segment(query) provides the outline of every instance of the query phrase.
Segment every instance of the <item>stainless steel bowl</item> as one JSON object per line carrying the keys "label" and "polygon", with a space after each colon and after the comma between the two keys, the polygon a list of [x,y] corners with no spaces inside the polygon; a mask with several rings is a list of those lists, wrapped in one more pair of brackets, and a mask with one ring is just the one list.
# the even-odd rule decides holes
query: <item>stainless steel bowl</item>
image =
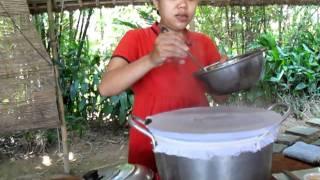
{"label": "stainless steel bowl", "polygon": [[195,73],[196,77],[198,78],[206,84],[209,92],[219,95],[223,95],[248,89],[254,86],[262,76],[264,68],[264,64],[265,60],[263,55],[264,49],[258,49],[235,57],[230,59],[223,63],[219,62],[205,67]]}

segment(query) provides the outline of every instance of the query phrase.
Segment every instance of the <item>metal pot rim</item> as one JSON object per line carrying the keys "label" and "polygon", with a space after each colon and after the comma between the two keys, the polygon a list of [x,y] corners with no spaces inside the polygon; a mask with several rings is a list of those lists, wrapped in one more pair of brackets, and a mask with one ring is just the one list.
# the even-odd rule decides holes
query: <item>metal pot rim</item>
{"label": "metal pot rim", "polygon": [[[152,134],[150,130],[147,126],[148,125],[151,123],[152,123],[152,119],[148,118],[145,119],[147,120],[143,120],[138,117],[134,116],[128,120],[130,126],[135,128],[142,133],[150,138],[152,142],[153,146],[153,147],[157,146],[157,142],[155,137],[154,134]],[[285,120],[287,119],[291,112],[291,108],[289,105],[282,103],[276,103],[274,104],[273,104],[266,109],[269,111],[271,111],[277,107],[284,107],[286,110],[281,117],[279,124],[280,124]],[[170,140],[170,137],[169,138]]]}

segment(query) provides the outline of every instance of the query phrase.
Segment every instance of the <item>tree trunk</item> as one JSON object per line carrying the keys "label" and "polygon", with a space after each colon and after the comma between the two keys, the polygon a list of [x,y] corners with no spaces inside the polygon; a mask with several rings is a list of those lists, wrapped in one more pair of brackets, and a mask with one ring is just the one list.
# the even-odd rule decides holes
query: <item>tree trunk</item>
{"label": "tree trunk", "polygon": [[83,15],[81,19],[81,25],[79,34],[78,39],[80,40],[82,36],[83,32],[84,21],[86,14],[85,12],[87,11],[83,11]]}
{"label": "tree trunk", "polygon": [[[104,38],[104,24],[105,26],[104,22],[103,24],[100,23],[100,29],[101,37],[102,41]],[[102,20],[100,19],[103,19],[102,9],[99,10],[100,21]]]}
{"label": "tree trunk", "polygon": [[[245,17],[244,17],[245,15],[243,9],[243,7],[240,7],[240,11],[241,25],[242,25],[241,28],[241,40],[242,38],[241,45],[241,49],[245,48],[244,47],[245,37],[245,28],[246,24],[245,23],[245,19],[244,21]],[[237,52],[238,54],[242,52],[238,50],[240,49],[239,47],[239,45],[237,48]]]}
{"label": "tree trunk", "polygon": [[77,26],[76,26],[74,35],[73,39],[76,40],[77,35],[80,23],[82,14],[82,12],[84,11],[80,10],[79,17],[78,16]]}
{"label": "tree trunk", "polygon": [[58,38],[60,41],[61,37],[60,39],[62,32],[63,28],[62,24],[63,25],[64,12],[63,11],[61,12],[60,13],[59,28]]}
{"label": "tree trunk", "polygon": [[69,40],[72,40],[73,36],[73,21],[74,23],[73,16],[73,11],[72,11],[70,12],[69,13]]}
{"label": "tree trunk", "polygon": [[244,7],[245,9],[244,22],[245,20],[245,29],[244,38],[243,45],[241,51],[242,54],[246,48],[249,37],[250,27],[250,18],[249,7]]}
{"label": "tree trunk", "polygon": [[282,43],[282,26],[283,12],[283,6],[281,6],[279,10],[278,21],[279,36],[279,42],[281,46]]}
{"label": "tree trunk", "polygon": [[231,15],[231,32],[230,41],[232,41],[233,43],[232,42],[232,47],[230,48],[234,49],[233,47],[235,43],[234,42],[235,41],[237,45],[238,40],[237,37],[237,35],[238,31],[236,25],[237,27],[237,18],[236,16],[238,12],[237,9],[239,7],[231,7],[231,11],[230,9]]}
{"label": "tree trunk", "polygon": [[266,33],[267,31],[267,18],[266,11],[266,7],[263,7],[263,33]]}
{"label": "tree trunk", "polygon": [[78,49],[77,58],[79,61],[80,59],[81,53],[85,40],[85,39],[87,32],[88,26],[89,28],[90,20],[91,16],[93,12],[93,9],[89,9],[88,14],[88,15],[84,29],[80,40],[80,44]]}
{"label": "tree trunk", "polygon": [[225,26],[227,30],[227,38],[229,46],[229,49],[232,49],[233,43],[231,39],[232,33],[230,29],[230,24],[229,11],[229,7],[225,7],[224,10],[225,8],[225,18],[226,18],[225,22]]}
{"label": "tree trunk", "polygon": [[46,50],[48,47],[47,43],[46,42],[47,36],[46,38],[46,33],[43,21],[43,19],[42,15],[36,15],[34,16],[35,20],[35,21],[37,25],[38,32],[40,33],[42,43],[44,46]]}

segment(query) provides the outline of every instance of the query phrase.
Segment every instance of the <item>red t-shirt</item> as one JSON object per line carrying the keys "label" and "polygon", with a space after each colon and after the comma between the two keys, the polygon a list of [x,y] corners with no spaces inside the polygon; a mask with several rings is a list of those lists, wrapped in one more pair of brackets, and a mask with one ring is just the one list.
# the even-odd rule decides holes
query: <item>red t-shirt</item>
{"label": "red t-shirt", "polygon": [[[141,118],[158,113],[181,108],[201,106],[209,106],[205,94],[205,89],[203,85],[193,74],[200,68],[188,56],[185,60],[185,64],[180,64],[177,60],[169,59],[163,64],[153,69],[131,87],[134,93],[134,102],[132,114]],[[113,57],[119,56],[131,63],[148,54],[152,51],[155,40],[159,33],[159,28],[157,22],[148,28],[131,30],[127,32],[120,42],[113,54]],[[189,45],[190,51],[193,55],[205,65],[212,64],[220,59],[220,55],[215,45],[209,37],[203,34],[187,31],[186,36]]]}
{"label": "red t-shirt", "polygon": [[[190,59],[186,57],[185,64],[179,64],[177,60],[169,59],[163,64],[151,70],[131,87],[135,96],[132,114],[143,119],[147,116],[166,111],[182,108],[200,106],[209,106],[205,94],[205,90],[203,84],[192,74],[200,68]],[[160,32],[157,22],[148,28],[132,30],[127,32],[120,42],[113,54],[113,57],[121,57],[131,63],[148,54],[152,51],[155,40]],[[128,158],[128,162],[134,164],[140,164],[152,169],[156,173],[157,169],[150,139],[134,128],[130,128]],[[186,31],[186,38],[190,47],[190,52],[205,65],[213,63],[220,59],[220,55],[215,45],[210,38],[202,34],[188,31]],[[155,179],[160,179],[157,175]]]}

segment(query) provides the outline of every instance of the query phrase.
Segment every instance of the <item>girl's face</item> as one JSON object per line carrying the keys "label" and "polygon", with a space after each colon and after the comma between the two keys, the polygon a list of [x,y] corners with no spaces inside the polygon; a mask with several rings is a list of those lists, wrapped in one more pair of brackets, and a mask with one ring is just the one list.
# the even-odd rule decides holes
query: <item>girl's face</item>
{"label": "girl's face", "polygon": [[160,23],[161,24],[170,29],[176,31],[181,31],[185,29],[192,19],[194,15],[196,7],[198,4],[199,0],[153,0],[154,3],[159,12],[161,18]]}

